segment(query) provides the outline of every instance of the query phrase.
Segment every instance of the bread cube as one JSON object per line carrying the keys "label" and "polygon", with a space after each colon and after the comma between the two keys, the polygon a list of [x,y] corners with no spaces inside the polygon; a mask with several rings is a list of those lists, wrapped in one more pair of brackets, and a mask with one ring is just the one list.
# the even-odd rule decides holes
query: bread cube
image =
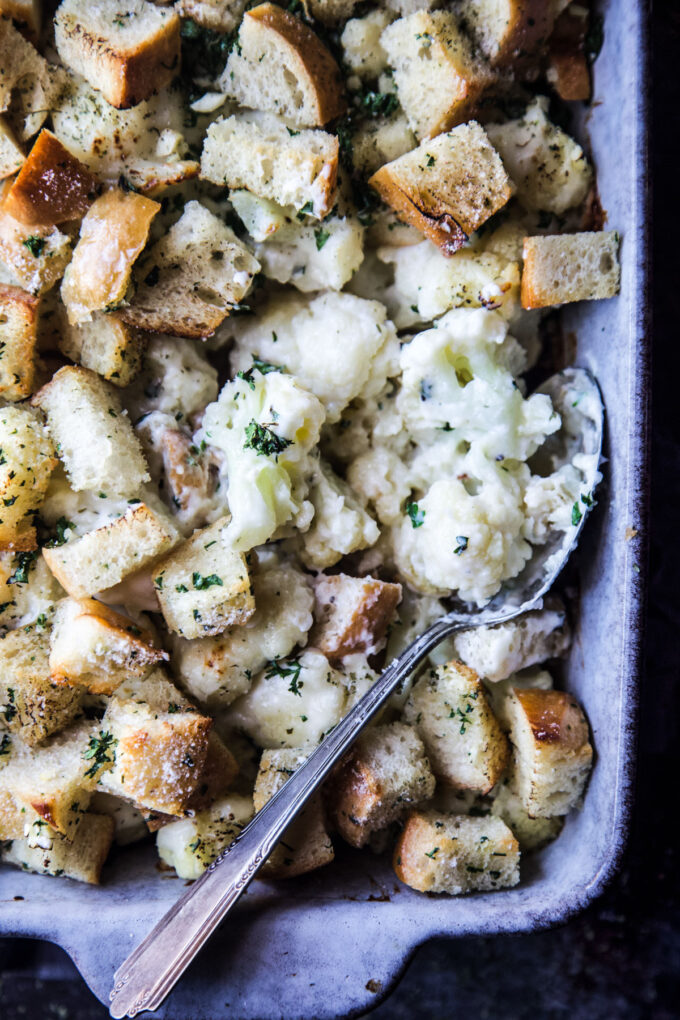
{"label": "bread cube", "polygon": [[176,821],[161,828],[157,836],[157,846],[160,858],[174,869],[180,878],[191,880],[198,878],[216,857],[233,842],[253,816],[252,797],[238,794],[231,794],[218,801],[208,809],[197,813],[193,817]]}
{"label": "bread cube", "polygon": [[55,682],[77,688],[84,688],[95,694],[112,694],[127,678],[144,676],[152,667],[168,658],[167,653],[155,647],[151,633],[143,630],[131,620],[100,602],[90,599],[68,599],[61,600],[57,607],[50,639],[49,656],[49,671]]}
{"label": "bread cube", "polygon": [[511,831],[500,818],[492,816],[482,818],[438,813],[434,811],[413,812],[408,819],[394,852],[394,870],[400,880],[417,891],[455,895],[476,891],[488,891],[515,886],[519,881],[519,846]]}
{"label": "bread cube", "polygon": [[17,142],[10,126],[5,117],[0,114],[0,180],[4,179],[13,175],[20,169],[24,162],[25,158],[23,151]]}
{"label": "bread cube", "polygon": [[107,101],[119,109],[133,106],[169,84],[179,71],[180,51],[180,19],[175,11],[157,7],[143,0],[128,0],[123,9],[117,0],[100,0],[95,5],[83,0],[63,0],[54,18],[55,40],[58,52],[64,64],[102,92]]}
{"label": "bread cube", "polygon": [[31,411],[24,407],[6,406],[0,410],[0,550],[32,550],[36,545],[35,514],[43,503],[53,468],[57,463],[52,442],[43,425]]}
{"label": "bread cube", "polygon": [[571,636],[563,604],[558,600],[553,600],[545,608],[527,613],[507,622],[491,627],[481,627],[459,632],[455,637],[455,647],[457,656],[481,677],[492,682],[500,681],[520,670],[545,660],[563,655],[569,646]]}
{"label": "bread cube", "polygon": [[46,414],[48,430],[55,444],[73,489],[103,491],[107,494],[133,495],[150,478],[139,441],[114,389],[94,373],[81,367],[65,366],[34,396],[32,403]]}
{"label": "bread cube", "polygon": [[74,324],[90,321],[94,311],[112,311],[125,300],[130,280],[132,267],[147,242],[151,221],[161,207],[157,202],[133,192],[113,189],[104,194],[93,203],[81,224],[80,237],[64,277],[61,292],[70,322]]}
{"label": "bread cube", "polygon": [[548,818],[540,817],[532,818],[527,813],[518,794],[513,790],[512,779],[508,775],[499,785],[499,790],[492,803],[491,813],[501,818],[512,831],[522,852],[541,848],[556,839],[562,831],[564,819],[561,815]]}
{"label": "bread cube", "polygon": [[231,33],[237,28],[246,5],[246,0],[176,0],[174,7],[183,18],[191,19],[201,26],[220,33]]}
{"label": "bread cube", "polygon": [[125,322],[143,329],[191,338],[209,337],[247,293],[253,277],[260,267],[249,251],[222,220],[196,201],[186,202],[182,216],[151,250],[140,271],[137,291],[130,305],[121,310],[121,317]]}
{"label": "bread cube", "polygon": [[95,885],[99,884],[102,869],[109,852],[114,835],[115,823],[112,817],[88,812],[84,815],[78,828],[77,836],[73,842],[63,835],[49,830],[46,834],[50,846],[34,845],[27,838],[14,840],[2,854],[3,861],[29,871],[45,875],[62,876]]}
{"label": "bread cube", "polygon": [[38,295],[50,290],[62,276],[72,254],[71,238],[56,227],[28,227],[14,218],[5,208],[4,201],[10,186],[9,181],[5,181],[0,194],[0,259],[10,271],[13,279],[32,294]]}
{"label": "bread cube", "polygon": [[81,218],[87,211],[96,197],[98,180],[48,129],[42,129],[19,173],[12,183],[4,199],[4,207],[13,218],[29,226],[50,227],[64,222]]}
{"label": "bread cube", "polygon": [[552,676],[547,670],[534,666],[512,674],[506,678],[497,682],[486,683],[486,688],[494,714],[505,732],[509,732],[511,727],[511,720],[508,709],[511,694],[514,688],[550,690],[554,685]]}
{"label": "bread cube", "polygon": [[512,65],[516,70],[522,70],[530,56],[546,41],[552,30],[555,18],[570,0],[463,0],[459,13],[466,27],[493,67],[507,67]]}
{"label": "bread cube", "polygon": [[320,22],[325,25],[334,26],[348,19],[360,0],[308,0],[309,13],[314,20]]}
{"label": "bread cube", "polygon": [[[262,868],[262,875],[277,878],[294,877],[312,871],[329,863],[334,859],[333,845],[326,828],[320,794],[316,794],[307,803],[295,820],[288,828]],[[304,749],[280,749],[263,751],[253,795],[254,810],[258,813],[306,759],[308,755]]]}
{"label": "bread cube", "polygon": [[150,565],[177,544],[181,536],[168,516],[142,502],[134,505],[121,517],[78,538],[74,538],[59,547],[43,549],[43,555],[51,571],[68,594],[75,598],[93,595],[118,585],[122,580]]}
{"label": "bread cube", "polygon": [[0,284],[0,397],[10,401],[18,401],[30,396],[34,386],[38,315],[38,301],[33,295],[19,288]]}
{"label": "bread cube", "polygon": [[[0,112],[6,112],[15,136],[20,143],[26,141],[39,130],[50,111],[57,85],[55,74],[43,57],[7,17],[0,17],[0,51],[3,60],[0,69]],[[10,0],[3,0],[3,5],[10,3],[17,11],[19,6]],[[16,17],[15,9],[6,12]],[[0,12],[4,13],[4,6],[0,6]]]}
{"label": "bread cube", "polygon": [[509,760],[508,741],[491,710],[484,687],[475,672],[459,662],[452,662],[433,670],[428,670],[412,689],[404,710],[404,719],[415,727],[424,744],[427,755],[434,773],[445,782],[457,788],[475,790],[482,794],[488,793],[500,778]]}
{"label": "bread cube", "polygon": [[246,189],[255,194],[272,200],[283,206],[293,206],[321,219],[329,212],[335,201],[337,180],[339,147],[337,138],[323,131],[303,130],[292,132],[280,118],[268,113],[257,114],[241,112],[216,121],[208,127],[201,158],[201,177],[218,185],[226,185],[231,189]]}
{"label": "bread cube", "polygon": [[619,234],[614,231],[525,237],[523,253],[524,264],[521,287],[522,307],[531,309],[583,300],[590,300],[614,297],[619,292],[620,270],[618,259]]}
{"label": "bread cube", "polygon": [[467,120],[482,91],[493,79],[484,61],[475,54],[467,38],[460,30],[457,19],[452,12],[419,10],[394,22],[383,31],[380,42],[393,69],[399,100],[411,127],[418,139],[431,138]]}
{"label": "bread cube", "polygon": [[544,97],[540,97],[528,106],[520,118],[500,124],[490,124],[486,126],[487,135],[500,156],[504,166],[516,187],[517,198],[525,209],[561,214],[581,204],[591,188],[593,177],[592,170],[581,146],[564,131],[549,120],[546,114],[548,102]]}
{"label": "bread cube", "polygon": [[312,622],[313,595],[306,576],[291,566],[275,564],[267,569],[256,569],[251,577],[256,610],[245,625],[231,627],[218,636],[190,641],[178,638],[173,644],[172,667],[185,689],[193,696],[213,709],[227,705],[249,690],[253,679],[266,664],[287,657],[297,645],[305,645]]}
{"label": "bread cube", "polygon": [[18,734],[28,746],[34,746],[65,727],[80,713],[82,697],[78,691],[60,686],[51,678],[49,660],[49,634],[46,628],[39,625],[30,625],[7,633],[0,641],[0,731],[6,730],[13,734]]}
{"label": "bread cube", "polygon": [[344,112],[346,108],[341,72],[331,54],[311,29],[287,10],[267,2],[247,11],[241,24],[237,45],[232,50],[220,82],[221,89],[242,106],[277,113],[296,128],[320,127]]}
{"label": "bread cube", "polygon": [[176,428],[167,428],[162,431],[160,441],[160,450],[166,490],[172,505],[181,513],[193,514],[200,503],[209,504],[210,497],[215,489],[214,467],[209,457],[201,457],[201,450],[195,446],[190,436]]}
{"label": "bread cube", "polygon": [[403,817],[411,807],[430,799],[434,793],[435,783],[423,745],[415,729],[399,722],[376,726],[363,732],[333,775],[328,785],[329,809],[334,822],[344,839],[353,846],[362,847],[368,843],[373,834]]}
{"label": "bread cube", "polygon": [[385,165],[370,178],[369,182],[396,212],[441,248],[445,255],[451,255],[466,243],[469,237],[492,215],[505,205],[512,193],[512,185],[498,155],[491,145],[483,128],[474,120],[421,145],[414,150]]}
{"label": "bread cube", "polygon": [[230,518],[226,517],[197,532],[157,565],[154,582],[159,603],[166,623],[173,632],[190,639],[219,634],[229,626],[245,623],[253,614],[255,607],[245,555],[233,549],[226,536]]}
{"label": "bread cube", "polygon": [[84,368],[89,369],[118,387],[126,387],[140,371],[147,336],[121,320],[117,313],[104,314],[95,312],[91,320],[77,325],[69,324],[66,315],[57,340],[60,352]]}
{"label": "bread cube", "polygon": [[572,695],[564,691],[515,688],[507,705],[511,726],[510,734],[514,749],[514,784],[524,809],[530,817],[549,818],[566,814],[579,803],[591,768],[593,751],[589,741],[588,723],[582,710]]}
{"label": "bread cube", "polygon": [[116,742],[110,732],[83,719],[52,736],[40,746],[29,746],[17,735],[11,735],[10,752],[0,770],[0,839],[22,839],[33,825],[40,830],[45,823],[72,841],[87,808],[93,790],[102,774],[112,767],[116,752]]}
{"label": "bread cube", "polygon": [[319,575],[314,581],[316,623],[310,636],[312,644],[319,648],[329,659],[334,660],[357,653],[371,654],[380,648],[383,643],[387,628],[394,615],[402,593],[401,585],[385,582],[369,577],[357,578],[343,574]]}
{"label": "bread cube", "polygon": [[110,773],[101,778],[101,788],[107,792],[132,800],[137,806],[172,815],[180,813],[199,785],[206,761],[211,719],[201,714],[160,671],[156,671],[146,678],[130,680],[118,687],[107,708],[101,725],[117,740],[115,764]]}
{"label": "bread cube", "polygon": [[563,11],[556,21],[548,43],[548,65],[546,77],[562,100],[569,101],[588,101],[591,96],[591,81],[585,46],[591,14],[587,8],[575,3]]}

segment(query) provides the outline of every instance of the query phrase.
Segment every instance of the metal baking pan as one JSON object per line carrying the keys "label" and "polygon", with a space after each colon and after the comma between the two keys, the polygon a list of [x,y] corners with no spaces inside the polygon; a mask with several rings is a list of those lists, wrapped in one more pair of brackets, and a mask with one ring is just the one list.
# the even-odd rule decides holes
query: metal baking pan
{"label": "metal baking pan", "polygon": [[[605,28],[603,47],[595,67],[595,99],[579,115],[577,137],[588,142],[597,170],[601,201],[608,214],[607,226],[622,232],[622,284],[618,299],[572,306],[564,312],[564,327],[577,336],[577,362],[590,368],[599,380],[607,409],[606,478],[578,560],[581,601],[574,643],[565,673],[566,684],[584,703],[592,726],[596,761],[583,809],[570,816],[559,840],[523,864],[521,885],[508,891],[457,898],[425,896],[399,885],[387,861],[347,849],[332,868],[282,884],[255,881],[230,919],[201,954],[158,1015],[170,1020],[256,1020],[328,1018],[363,1012],[387,991],[415,948],[432,937],[531,931],[566,920],[598,895],[617,867],[626,837],[631,805],[640,655],[647,476],[647,395],[648,391],[646,165],[646,7],[635,0],[609,0],[601,5]],[[173,902],[183,888],[180,879],[158,871],[153,847],[118,854],[98,888],[0,869],[0,934],[44,938],[64,947],[97,997],[107,1003],[114,970]]]}

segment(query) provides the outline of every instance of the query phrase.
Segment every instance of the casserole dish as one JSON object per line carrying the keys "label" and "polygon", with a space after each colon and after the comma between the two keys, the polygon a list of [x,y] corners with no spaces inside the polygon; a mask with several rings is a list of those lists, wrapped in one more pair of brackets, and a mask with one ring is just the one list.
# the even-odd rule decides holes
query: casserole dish
{"label": "casserole dish", "polygon": [[[607,413],[605,482],[577,562],[580,596],[575,639],[562,679],[587,708],[597,755],[583,810],[569,817],[560,839],[525,863],[520,885],[505,892],[454,899],[423,896],[397,883],[387,860],[345,850],[332,869],[279,885],[261,880],[252,884],[228,926],[216,936],[157,1015],[172,1020],[216,1020],[221,1016],[245,1018],[324,1018],[363,1012],[385,993],[415,947],[431,937],[527,931],[564,921],[596,896],[616,868],[626,836],[632,788],[643,587],[642,569],[647,471],[646,414],[647,399],[646,296],[645,29],[643,7],[632,0],[610,0],[601,7],[605,25],[604,44],[595,68],[594,102],[575,114],[575,136],[588,144],[597,170],[600,197],[608,215],[607,226],[621,231],[621,296],[612,302],[574,305],[562,312],[563,332],[577,336],[575,362],[590,369],[600,381]],[[99,888],[4,870],[0,874],[1,934],[40,937],[58,943],[69,953],[92,990],[106,1003],[115,969],[180,894],[181,881],[156,869],[153,847],[121,852],[110,865]]]}

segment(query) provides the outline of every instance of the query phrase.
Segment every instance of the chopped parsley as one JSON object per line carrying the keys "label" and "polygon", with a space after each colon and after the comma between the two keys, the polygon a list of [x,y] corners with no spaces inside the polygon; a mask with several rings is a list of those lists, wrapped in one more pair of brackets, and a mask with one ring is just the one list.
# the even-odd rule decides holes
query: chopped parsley
{"label": "chopped parsley", "polygon": [[435,165],[435,157],[428,153],[427,154],[426,164],[429,169]]}
{"label": "chopped parsley", "polygon": [[13,688],[7,687],[7,703],[3,706],[2,710],[5,719],[5,723],[11,722],[17,714],[17,709],[15,703],[15,692]]}
{"label": "chopped parsley", "polygon": [[329,231],[321,227],[314,230],[314,234],[316,242],[316,247],[318,251],[322,250],[331,235]]}
{"label": "chopped parsley", "polygon": [[428,858],[434,859],[438,851],[439,851],[439,846],[435,847],[430,851],[425,851],[425,856],[430,857]]}
{"label": "chopped parsley", "polygon": [[256,370],[263,376],[273,372],[279,372],[283,371],[282,367],[265,361],[253,355],[252,364],[250,368],[245,371],[239,371],[236,376],[247,383],[251,390],[255,390],[255,383],[253,378],[253,374]]}
{"label": "chopped parsley", "polygon": [[235,47],[240,51],[237,33],[220,33],[202,26],[192,19],[183,19],[181,26],[182,58],[182,66],[187,69],[192,68],[200,71],[201,76],[214,78],[223,70],[231,50]]}
{"label": "chopped parsley", "polygon": [[7,584],[24,584],[28,582],[29,578],[29,572],[32,564],[36,559],[39,554],[38,550],[33,551],[21,552],[16,554],[14,561],[15,567],[13,572],[7,580]]}
{"label": "chopped parsley", "polygon": [[291,659],[286,664],[275,661],[270,662],[265,672],[265,679],[271,679],[275,677],[279,677],[283,679],[290,679],[288,690],[293,694],[301,697],[301,689],[304,685],[304,681],[299,680],[302,666],[299,660]]}
{"label": "chopped parsley", "polygon": [[115,748],[118,742],[116,738],[109,731],[100,731],[99,735],[93,735],[89,741],[88,748],[84,753],[83,757],[87,760],[92,761],[92,765],[85,773],[85,777],[94,777],[103,765],[115,762]]}
{"label": "chopped parsley", "polygon": [[9,755],[11,748],[11,738],[9,734],[5,733],[0,739],[0,757],[2,756]]}
{"label": "chopped parsley", "polygon": [[572,526],[576,526],[582,521],[583,515],[580,509],[578,501],[573,504],[572,508],[571,519]]}
{"label": "chopped parsley", "polygon": [[75,525],[63,516],[57,520],[55,527],[55,535],[46,543],[48,547],[53,547],[60,546],[66,543],[69,537],[67,533],[74,529]]}
{"label": "chopped parsley", "polygon": [[192,577],[192,581],[193,585],[196,590],[204,590],[214,586],[223,586],[223,580],[218,575],[214,574],[204,576],[197,572],[193,572]]}
{"label": "chopped parsley", "polygon": [[253,449],[258,455],[273,456],[278,459],[279,454],[292,444],[292,440],[279,436],[266,425],[259,424],[253,418],[245,429],[246,442],[243,449]]}
{"label": "chopped parsley", "polygon": [[383,93],[370,90],[367,90],[358,96],[358,104],[362,112],[366,113],[371,116],[388,116],[395,112],[399,106],[399,102],[396,92],[391,92]]}
{"label": "chopped parsley", "polygon": [[412,526],[414,529],[422,526],[425,518],[426,512],[420,509],[417,502],[409,502],[406,506],[406,512],[410,519]]}
{"label": "chopped parsley", "polygon": [[454,550],[454,554],[461,555],[468,547],[469,540],[467,536],[458,535],[460,536],[456,536],[456,541],[458,544]]}
{"label": "chopped parsley", "polygon": [[22,241],[23,246],[25,246],[35,258],[39,258],[42,254],[46,245],[46,239],[31,235]]}

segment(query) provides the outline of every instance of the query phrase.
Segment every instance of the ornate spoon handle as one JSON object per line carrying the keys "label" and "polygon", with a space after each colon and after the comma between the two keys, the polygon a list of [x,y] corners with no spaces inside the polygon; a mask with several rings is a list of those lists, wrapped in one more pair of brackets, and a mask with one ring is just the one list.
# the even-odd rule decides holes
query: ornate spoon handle
{"label": "ornate spoon handle", "polygon": [[304,763],[245,828],[232,845],[219,856],[166,914],[115,974],[109,1014],[115,1018],[132,1017],[141,1011],[158,1008],[199,950],[235,903],[274,848],[288,826],[361,731],[387,699],[431,650],[446,636],[470,623],[444,617],[416,639],[384,672],[371,688],[329,734]]}

